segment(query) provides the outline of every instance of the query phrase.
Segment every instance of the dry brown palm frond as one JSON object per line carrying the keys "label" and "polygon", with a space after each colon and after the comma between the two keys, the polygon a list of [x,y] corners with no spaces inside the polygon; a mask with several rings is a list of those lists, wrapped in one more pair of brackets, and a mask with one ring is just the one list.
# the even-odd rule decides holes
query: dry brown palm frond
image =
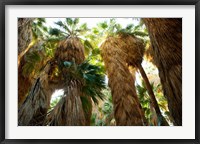
{"label": "dry brown palm frond", "polygon": [[[143,19],[143,20],[147,27],[151,39],[151,43],[154,51],[156,54],[155,58],[159,52],[159,58],[165,68],[167,69],[172,66],[170,65],[178,64],[182,63],[182,23],[181,19],[165,18],[156,18],[154,19],[150,18],[145,19],[147,18]],[[156,57],[155,60],[157,60]],[[160,46],[159,48],[157,47]]]}
{"label": "dry brown palm frond", "polygon": [[127,65],[126,67],[126,62],[127,54],[123,52],[121,48],[126,44],[118,38],[110,37],[106,39],[106,40],[101,46],[101,54],[103,58],[107,72],[109,80],[109,85],[111,88],[114,106],[114,115],[116,120],[116,124],[119,125],[143,125],[143,118],[141,114],[142,113],[140,107],[139,101],[137,97],[136,92],[134,85],[134,80],[129,71]]}
{"label": "dry brown palm frond", "polygon": [[139,69],[142,76],[145,82],[146,87],[150,97],[152,103],[154,107],[159,118],[161,118],[161,125],[168,125],[165,119],[162,115],[156,99],[147,76],[141,64],[143,60],[144,50],[145,52],[145,46],[142,40],[132,35],[121,33],[123,34],[119,34],[119,38],[127,44],[123,47],[121,47],[124,52],[127,53],[127,57],[126,62],[130,65],[134,67]]}
{"label": "dry brown palm frond", "polygon": [[74,80],[72,81],[71,79],[71,84],[68,86],[66,86],[64,91],[65,95],[59,102],[55,107],[49,114],[46,119],[45,125],[46,124],[52,126],[81,126],[86,125],[86,123],[85,112],[84,112],[81,100],[81,93],[80,84],[78,81]]}
{"label": "dry brown palm frond", "polygon": [[155,63],[158,68],[161,81],[164,92],[164,94],[166,97],[168,101],[168,106],[171,114],[174,120],[174,124],[177,125],[182,125],[182,19],[180,18],[144,18],[143,20],[146,26],[149,33],[150,38],[153,51],[153,59]]}
{"label": "dry brown palm frond", "polygon": [[46,118],[44,123],[46,124],[44,125],[53,126],[64,126],[66,122],[65,110],[67,109],[65,108],[66,102],[66,97],[62,97],[64,98],[61,98],[59,102],[57,104],[52,111],[50,111]]}
{"label": "dry brown palm frond", "polygon": [[119,36],[120,40],[124,42],[125,43],[127,44],[122,46],[124,47],[121,47],[124,52],[128,54],[128,56],[126,60],[126,62],[130,65],[135,66],[142,63],[143,59],[143,55],[144,55],[145,48],[144,44],[142,40],[132,35],[126,34],[122,33],[124,34],[119,34]]}
{"label": "dry brown palm frond", "polygon": [[156,66],[157,65],[154,60],[154,56],[153,53],[154,55],[153,49],[151,45],[149,45],[146,50],[144,56],[147,60]]}
{"label": "dry brown palm frond", "polygon": [[85,59],[84,52],[84,47],[79,38],[73,37],[71,38],[69,38],[64,40],[60,42],[55,52],[55,59],[59,60],[57,61],[63,61],[61,62],[68,61],[72,61],[74,59],[76,64],[81,64],[84,60]]}

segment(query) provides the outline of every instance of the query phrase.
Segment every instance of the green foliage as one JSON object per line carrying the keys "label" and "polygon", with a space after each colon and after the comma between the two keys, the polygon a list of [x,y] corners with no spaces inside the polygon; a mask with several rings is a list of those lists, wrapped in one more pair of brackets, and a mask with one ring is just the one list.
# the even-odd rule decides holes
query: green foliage
{"label": "green foliage", "polygon": [[94,28],[93,31],[101,37],[105,37],[114,36],[118,30],[119,31],[121,29],[121,25],[116,22],[116,19],[112,18],[109,22],[105,21],[97,24],[97,28]]}
{"label": "green foliage", "polygon": [[[151,107],[152,107],[149,95],[148,94],[147,90],[145,86],[144,82],[143,80],[141,85],[137,84],[136,86],[139,99],[142,107],[145,113],[145,116],[151,125],[151,123],[152,114]],[[156,99],[158,103],[160,109],[164,116],[169,123],[170,119],[169,117],[168,113],[169,114],[167,106],[167,101],[162,92],[162,88],[160,84],[159,84],[156,86],[154,86],[154,83],[151,83],[151,86],[156,97]],[[161,122],[159,121],[160,119],[158,118],[158,122]]]}
{"label": "green foliage", "polygon": [[67,25],[72,26],[74,22],[73,22],[72,18],[66,18]]}
{"label": "green foliage", "polygon": [[88,31],[87,25],[86,23],[81,25],[79,25],[79,18],[66,18],[65,21],[59,21],[54,23],[60,27],[60,29],[54,28],[53,27],[53,32],[51,29],[50,33],[51,31],[50,35],[54,34],[55,35],[59,36],[61,35],[67,37],[76,37],[82,35],[87,31]]}
{"label": "green foliage", "polygon": [[64,27],[64,25],[62,21],[59,21],[54,23],[61,27]]}
{"label": "green foliage", "polygon": [[94,48],[93,47],[89,40],[85,39],[87,40],[84,40],[82,41],[84,45],[85,51],[85,55],[87,56],[92,52],[90,51]]}
{"label": "green foliage", "polygon": [[72,24],[77,25],[79,22],[79,18],[75,18],[74,21],[74,23]]}
{"label": "green foliage", "polygon": [[85,40],[84,43],[85,48],[92,49],[93,49],[93,47],[89,41],[87,40]]}
{"label": "green foliage", "polygon": [[132,24],[128,24],[125,29],[128,31],[131,31],[134,27],[134,25]]}
{"label": "green foliage", "polygon": [[45,18],[37,18],[33,21],[32,26],[33,38],[36,39],[41,38],[39,39],[43,39],[47,36],[48,32],[48,28],[44,25],[46,22]]}
{"label": "green foliage", "polygon": [[99,23],[98,26],[103,29],[109,28],[108,27],[108,26],[107,22],[101,22],[103,23]]}
{"label": "green foliage", "polygon": [[88,113],[92,108],[92,104],[91,104],[86,96],[81,96],[80,99],[81,97],[82,106],[85,113]]}
{"label": "green foliage", "polygon": [[91,97],[94,103],[97,104],[99,100],[103,100],[104,99],[104,95],[102,94],[101,90],[105,88],[105,77],[104,75],[99,73],[100,70],[98,66],[94,65],[91,65],[87,60],[80,64],[81,65],[76,65],[76,63],[67,61],[64,62],[64,67],[68,69],[66,76],[71,79],[76,79],[80,80],[83,84],[82,90],[85,96],[87,96]]}
{"label": "green foliage", "polygon": [[105,100],[99,105],[95,106],[94,110],[95,109],[98,109],[98,112],[93,112],[91,119],[91,125],[100,126],[106,126],[115,125],[115,123],[113,123],[114,119],[113,107],[112,100],[111,92],[109,88],[107,86],[107,88],[102,90],[103,95],[105,96]]}
{"label": "green foliage", "polygon": [[104,100],[104,96],[101,91],[101,90],[105,88],[105,79],[104,75],[100,74],[99,75],[99,70],[100,70],[98,66],[92,65],[86,61],[79,66],[78,65],[78,70],[79,70],[81,75],[84,79],[84,82],[83,91],[87,96],[91,96],[91,97],[94,102],[94,103],[98,104],[98,99]]}
{"label": "green foliage", "polygon": [[56,44],[62,39],[63,39],[64,34],[60,32],[60,30],[49,27],[51,28],[49,28],[45,25],[46,21],[46,19],[44,18],[39,18],[35,19],[32,25],[33,38],[38,42],[35,43],[40,43],[42,44],[37,47],[36,48],[43,51],[46,55],[48,57],[44,57],[44,59],[52,58],[53,56],[54,51],[56,47]]}
{"label": "green foliage", "polygon": [[97,113],[92,113],[91,119],[90,122],[91,127],[92,126],[96,126]]}
{"label": "green foliage", "polygon": [[148,33],[144,31],[134,31],[133,34],[134,35],[142,37],[144,37],[148,36]]}
{"label": "green foliage", "polygon": [[60,30],[56,28],[50,28],[49,30],[49,34],[54,36],[58,36],[62,35],[63,32]]}
{"label": "green foliage", "polygon": [[38,52],[39,51],[34,51],[29,53],[25,56],[25,60],[26,62],[22,69],[23,69],[23,74],[24,76],[28,76],[34,71],[38,68],[37,67],[36,65],[41,62],[42,59],[41,58]]}
{"label": "green foliage", "polygon": [[142,81],[142,85],[136,85],[136,87],[139,99],[142,107],[145,113],[145,117],[146,117],[149,122],[151,117],[150,104],[150,98],[147,92],[147,90],[145,86],[144,81]]}

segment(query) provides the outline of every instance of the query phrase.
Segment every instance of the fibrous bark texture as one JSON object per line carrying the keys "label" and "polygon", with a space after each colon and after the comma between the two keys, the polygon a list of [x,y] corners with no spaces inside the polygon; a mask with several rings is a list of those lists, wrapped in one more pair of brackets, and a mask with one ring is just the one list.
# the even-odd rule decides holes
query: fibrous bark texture
{"label": "fibrous bark texture", "polygon": [[117,126],[118,125],[125,126],[129,125],[136,126],[140,126],[144,125],[143,117],[139,100],[136,94],[136,91],[134,85],[134,80],[126,64],[126,53],[125,53],[120,49],[125,43],[119,39],[114,37],[110,37],[106,39],[106,40],[101,46],[101,54],[103,58],[107,72],[109,80],[109,85],[111,88],[114,106],[114,114]]}
{"label": "fibrous bark texture", "polygon": [[70,86],[66,87],[64,96],[55,107],[51,113],[48,116],[46,124],[52,126],[81,126],[86,125],[86,121],[85,114],[83,109],[82,104],[80,97],[81,91],[81,87],[79,82],[71,79],[70,84],[71,82]]}
{"label": "fibrous bark texture", "polygon": [[25,59],[22,55],[26,50],[31,42],[32,40],[32,32],[31,25],[33,21],[33,19],[29,18],[19,18],[18,21],[18,108],[20,108],[26,97],[28,92],[29,91],[32,84],[30,78],[23,75],[23,67],[25,63]]}
{"label": "fibrous bark texture", "polygon": [[26,99],[20,108],[18,112],[18,125],[21,126],[28,126],[43,125],[45,117],[46,117],[47,111],[49,107],[50,103],[51,96],[53,92],[54,88],[53,88],[49,85],[48,76],[48,72],[50,68],[50,65],[48,65],[40,76],[35,82],[30,91]]}
{"label": "fibrous bark texture", "polygon": [[148,30],[150,38],[153,51],[153,58],[157,67],[158,67],[160,79],[161,79],[161,83],[164,91],[164,95],[165,95],[168,101],[168,105],[170,113],[174,120],[174,125],[176,125],[181,126],[182,124],[182,19],[180,18],[144,18],[143,20]]}

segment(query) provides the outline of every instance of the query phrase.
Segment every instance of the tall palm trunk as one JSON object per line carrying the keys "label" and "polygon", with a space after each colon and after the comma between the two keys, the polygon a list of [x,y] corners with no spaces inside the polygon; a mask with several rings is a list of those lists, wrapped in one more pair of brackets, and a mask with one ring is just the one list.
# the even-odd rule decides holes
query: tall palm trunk
{"label": "tall palm trunk", "polygon": [[125,125],[123,126],[131,125],[140,126],[144,125],[143,116],[141,109],[141,106],[138,99],[134,85],[134,80],[129,71],[125,61],[126,55],[120,48],[124,43],[117,38],[111,37],[110,37],[106,39],[106,40],[101,46],[101,54],[103,58],[107,72],[109,80],[109,85],[111,88],[114,106],[114,115],[116,122],[117,125]]}
{"label": "tall palm trunk", "polygon": [[174,125],[175,125],[181,126],[182,124],[182,19],[165,18],[159,19],[161,18],[144,18],[143,20],[148,30],[153,50],[153,58],[157,67],[158,67],[159,73],[159,74],[164,92],[164,94],[166,97],[168,102],[168,106],[170,113],[174,120]]}
{"label": "tall palm trunk", "polygon": [[23,59],[25,58],[21,59],[21,63],[18,69],[18,109],[20,108],[26,98],[27,95],[30,89],[32,84],[30,78],[26,76],[23,75],[23,67],[25,63],[25,59]]}
{"label": "tall palm trunk", "polygon": [[19,55],[24,52],[30,43],[31,43],[33,35],[32,37],[32,34],[31,25],[33,21],[33,19],[31,18],[19,18],[18,21],[18,55]]}
{"label": "tall palm trunk", "polygon": [[126,60],[127,64],[139,69],[140,72],[144,80],[148,93],[150,97],[151,102],[156,112],[158,119],[159,117],[160,125],[163,126],[168,126],[168,124],[166,120],[162,115],[156,99],[149,81],[147,76],[141,64],[142,63],[145,47],[142,41],[134,36],[131,36],[127,34],[121,34],[120,33],[119,38],[127,44],[123,47],[121,47],[124,52],[127,53],[128,53]]}
{"label": "tall palm trunk", "polygon": [[165,126],[169,126],[169,125],[166,120],[162,115],[158,104],[154,94],[151,86],[147,76],[142,66],[141,65],[141,64],[137,66],[142,76],[144,81],[145,81],[145,83],[148,93],[150,97],[151,103],[152,101],[152,106],[153,106],[157,115],[158,121],[160,124],[158,125]]}
{"label": "tall palm trunk", "polygon": [[28,50],[27,49],[29,46],[32,40],[32,34],[31,25],[33,21],[33,19],[31,18],[19,18],[18,21],[18,108],[20,108],[25,99],[27,94],[30,89],[32,84],[30,78],[23,75],[22,70],[23,67],[25,63],[24,52]]}

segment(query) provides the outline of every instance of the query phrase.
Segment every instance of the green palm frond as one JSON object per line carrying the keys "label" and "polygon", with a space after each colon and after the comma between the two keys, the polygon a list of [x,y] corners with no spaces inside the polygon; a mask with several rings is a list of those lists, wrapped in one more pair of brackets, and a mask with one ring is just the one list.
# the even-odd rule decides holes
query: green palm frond
{"label": "green palm frond", "polygon": [[67,76],[72,78],[80,80],[83,84],[82,91],[85,96],[87,96],[91,97],[94,103],[97,104],[99,100],[104,100],[104,96],[102,92],[102,88],[103,89],[106,87],[105,82],[105,77],[104,75],[99,73],[100,68],[98,66],[90,64],[88,60],[87,60],[82,63],[83,64],[77,65],[75,63],[68,61],[63,62],[64,67],[68,69],[68,71]]}
{"label": "green palm frond", "polygon": [[125,29],[128,30],[132,30],[134,27],[134,25],[132,24],[128,24]]}
{"label": "green palm frond", "polygon": [[31,53],[27,54],[25,58],[26,62],[22,69],[23,69],[23,74],[24,76],[28,75],[33,72],[36,68],[36,64],[40,62],[42,60],[39,53],[37,52],[39,51],[32,51],[34,52],[29,52]]}
{"label": "green palm frond", "polygon": [[73,24],[76,25],[79,23],[79,18],[74,18]]}
{"label": "green palm frond", "polygon": [[59,21],[54,23],[57,24],[59,26],[64,28],[64,25],[62,21]]}
{"label": "green palm frond", "polygon": [[59,29],[55,28],[50,28],[49,30],[49,34],[53,36],[58,36],[56,37],[60,36],[64,36],[64,32]]}
{"label": "green palm frond", "polygon": [[32,24],[32,26],[33,38],[37,39],[38,38],[45,38],[48,34],[48,29],[44,24],[45,22],[46,24],[46,22],[45,18],[36,18]]}
{"label": "green palm frond", "polygon": [[73,19],[71,18],[66,18],[66,21],[67,25],[72,26],[73,24]]}
{"label": "green palm frond", "polygon": [[136,36],[144,37],[148,36],[148,33],[143,31],[134,31],[132,34]]}

